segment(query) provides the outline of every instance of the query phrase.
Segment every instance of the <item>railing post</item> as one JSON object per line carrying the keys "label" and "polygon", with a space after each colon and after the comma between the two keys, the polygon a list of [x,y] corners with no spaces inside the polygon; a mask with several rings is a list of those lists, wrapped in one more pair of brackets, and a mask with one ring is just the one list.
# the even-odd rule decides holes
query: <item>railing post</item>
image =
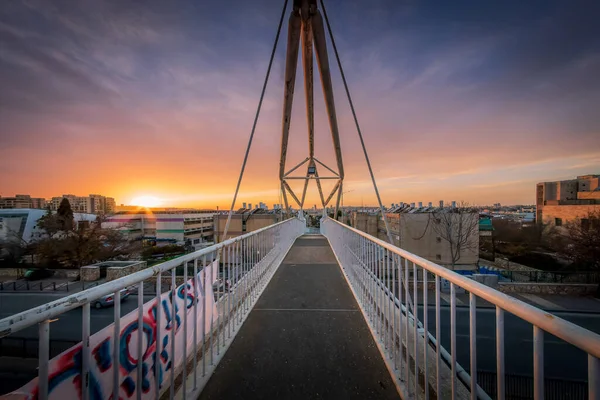
{"label": "railing post", "polygon": [[[198,312],[197,308],[199,300],[198,286],[200,281],[198,274],[198,260],[199,259],[195,258],[193,268],[193,292],[194,296],[193,309],[194,314],[193,319],[194,328],[193,333],[193,390],[197,390],[197,357],[198,349],[197,347],[198,343],[197,335],[198,323]],[[203,308],[203,315],[205,310]],[[202,330],[204,327],[202,324]]]}
{"label": "railing post", "polygon": [[88,400],[90,396],[89,376],[90,362],[91,357],[89,337],[90,337],[90,303],[88,302],[82,306],[82,351],[81,390],[82,400]]}
{"label": "railing post", "polygon": [[588,380],[589,396],[589,400],[600,400],[600,360],[592,355],[588,355]]}
{"label": "railing post", "polygon": [[[160,270],[157,275],[156,282],[156,298],[155,302],[156,312],[156,320],[160,322],[162,317],[161,294],[162,276]],[[155,378],[155,382],[154,393],[156,399],[160,398],[159,394],[160,392],[162,371],[161,370],[162,368],[158,362],[154,371]],[[162,341],[161,330],[161,324],[156,324],[156,348],[155,352],[157,359],[161,352],[161,345]]]}
{"label": "railing post", "polygon": [[504,348],[504,310],[497,306],[496,307],[496,345],[497,375],[497,400],[505,400],[505,383]]}
{"label": "railing post", "polygon": [[[171,271],[171,289],[170,293],[171,301],[171,329],[170,342],[171,354],[175,356],[175,335],[177,328],[176,298],[176,266]],[[175,373],[174,368],[171,368],[170,375],[170,386],[169,391],[170,395],[170,399],[173,399],[175,394]],[[118,399],[118,397],[114,395],[113,399]],[[172,365],[174,365],[174,360],[172,360]]]}
{"label": "railing post", "polygon": [[423,361],[424,377],[424,387],[425,399],[429,399],[429,386],[428,363],[428,335],[428,283],[427,270],[422,269],[423,277],[423,320],[424,334],[423,351],[424,357]]}
{"label": "railing post", "polygon": [[533,333],[534,367],[534,400],[544,400],[544,331],[540,328],[534,325]]}
{"label": "railing post", "polygon": [[408,259],[405,258],[404,273],[404,281],[406,286],[404,287],[405,305],[405,331],[406,347],[405,355],[406,353],[405,370],[405,382],[408,392],[410,393],[409,379],[410,373],[410,367],[409,334],[409,316],[410,312],[408,304],[409,294],[409,289],[408,280],[409,272]]}
{"label": "railing post", "polygon": [[456,399],[456,333],[456,291],[454,283],[450,282],[451,300],[451,380],[451,396],[452,400]]}
{"label": "railing post", "polygon": [[120,379],[120,347],[120,338],[121,298],[121,294],[119,289],[117,288],[113,296],[114,298],[114,318],[113,341],[113,373],[113,394],[112,399],[119,399]]}
{"label": "railing post", "polygon": [[477,357],[476,348],[477,350],[476,341],[476,315],[477,311],[476,306],[476,296],[471,292],[469,295],[470,328],[470,377],[471,400],[477,400]]}
{"label": "railing post", "polygon": [[412,261],[413,269],[413,321],[414,357],[414,366],[415,364],[414,372],[415,376],[414,387],[414,393],[416,399],[418,397],[419,389],[419,363],[418,336],[418,298],[417,279],[418,273],[416,264]]}
{"label": "railing post", "polygon": [[[183,400],[186,400],[187,388],[187,335],[188,327],[187,318],[188,314],[187,310],[188,292],[188,262],[185,261],[183,271],[184,269],[183,290],[184,288],[183,303],[183,336],[182,345],[183,349],[182,366],[182,388],[183,386],[182,395]],[[177,295],[175,292],[175,297],[172,299],[175,303]],[[139,399],[137,400],[141,400],[141,393]],[[172,373],[174,376],[174,368]],[[176,325],[173,329],[176,330]],[[174,314],[174,320],[176,317]],[[138,391],[138,393],[142,391]]]}
{"label": "railing post", "polygon": [[436,304],[435,306],[436,310],[435,320],[436,328],[436,395],[439,400],[441,393],[441,379],[440,370],[441,356],[440,352],[441,342],[441,326],[440,308],[441,304],[440,293],[440,277],[437,275],[435,275]]}
{"label": "railing post", "polygon": [[144,333],[143,306],[144,302],[143,300],[144,294],[143,281],[138,284],[138,303],[137,301],[138,309],[138,330],[137,341],[138,339],[137,348],[137,377],[136,388],[137,400],[141,400],[143,391],[141,390],[143,381],[143,343]]}
{"label": "railing post", "polygon": [[48,383],[49,367],[48,369],[49,353],[49,321],[47,320],[39,323],[39,348],[38,371],[38,399],[43,400],[48,400],[48,390],[49,388]]}

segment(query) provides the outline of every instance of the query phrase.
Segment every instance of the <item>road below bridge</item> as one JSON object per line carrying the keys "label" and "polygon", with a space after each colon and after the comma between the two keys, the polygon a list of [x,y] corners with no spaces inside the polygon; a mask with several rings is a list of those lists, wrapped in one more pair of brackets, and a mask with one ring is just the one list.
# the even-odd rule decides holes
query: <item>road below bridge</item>
{"label": "road below bridge", "polygon": [[[506,312],[505,317],[505,365],[506,373],[521,375],[533,375],[533,330],[532,325]],[[545,373],[548,378],[576,380],[587,380],[587,359],[585,353],[556,337],[546,333],[545,338]],[[477,308],[477,365],[479,370],[495,371],[496,365],[495,342],[496,337],[494,308]],[[75,309],[64,314],[51,324],[50,335],[55,353],[69,347],[80,340],[82,322],[81,309]],[[0,298],[0,319],[60,298],[61,294],[45,293],[1,293]],[[458,306],[457,311],[457,360],[465,369],[469,370],[469,308]],[[557,316],[600,334],[600,314],[568,312],[552,312]],[[7,350],[5,346],[22,346],[21,338],[28,339],[28,354],[35,353],[38,335],[37,327],[31,327],[9,336],[20,339],[6,341],[2,346],[3,354]],[[91,330],[93,334],[113,322],[114,308],[91,309]],[[450,308],[442,305],[441,312],[442,344],[446,349],[450,349]],[[137,308],[137,295],[132,295],[122,303],[121,310],[123,316]],[[429,305],[428,309],[429,329],[435,336],[435,308]],[[5,369],[11,369],[13,365],[0,358],[0,381],[6,380]],[[34,365],[33,370],[26,372],[28,367],[21,371],[21,377],[32,378],[36,373]],[[145,296],[144,303],[155,296]],[[419,315],[422,319],[422,306],[419,306]],[[5,382],[1,382],[0,387],[6,388]]]}
{"label": "road below bridge", "polygon": [[[505,313],[505,370],[506,374],[533,375],[533,325],[509,313]],[[587,354],[559,338],[546,332],[544,346],[544,371],[547,378],[578,380],[587,380]],[[495,349],[496,335],[495,308],[478,308],[476,317],[477,337],[477,369],[485,371],[496,371],[496,353]],[[457,341],[457,359],[463,368],[469,370],[470,360],[469,307],[457,307],[456,312],[457,329],[456,333]],[[554,315],[581,326],[594,332],[600,333],[600,314],[568,312],[553,312]],[[450,348],[450,306],[441,306],[441,328],[442,344],[448,351]],[[435,337],[435,306],[428,306],[428,329]],[[419,305],[419,317],[422,321],[423,308]]]}

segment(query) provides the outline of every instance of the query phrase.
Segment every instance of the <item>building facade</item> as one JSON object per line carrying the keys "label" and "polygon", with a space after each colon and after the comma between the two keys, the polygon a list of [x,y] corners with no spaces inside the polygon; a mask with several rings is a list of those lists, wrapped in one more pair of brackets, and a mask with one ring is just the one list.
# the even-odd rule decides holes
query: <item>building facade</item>
{"label": "building facade", "polygon": [[223,237],[226,224],[228,217],[228,213],[220,213],[214,215],[215,242],[218,243],[230,238],[239,236],[275,224],[281,220],[281,215],[276,212],[263,210],[261,208],[250,210],[243,209],[233,214],[227,234],[227,238]]}
{"label": "building facade", "polygon": [[157,245],[166,244],[190,245],[197,249],[214,244],[213,219],[214,212],[190,210],[175,211],[155,213],[146,211],[132,211],[115,214],[107,218],[103,223],[103,227],[120,229],[128,238],[155,241]]}
{"label": "building facade", "polygon": [[58,210],[60,204],[63,198],[67,198],[71,206],[71,209],[75,212],[97,214],[113,214],[116,209],[116,204],[114,198],[104,196],[97,194],[91,194],[87,196],[77,196],[70,194],[65,194],[58,197],[53,197],[49,202],[50,207],[53,211]]}
{"label": "building facade", "polygon": [[[467,213],[453,213],[451,208],[419,207],[407,204],[401,207],[396,207],[386,212],[392,240],[394,245],[442,266],[456,270],[476,270],[479,259],[479,213],[475,211]],[[389,242],[385,225],[380,213],[370,212],[352,212],[351,223],[353,227],[387,242]],[[463,243],[458,252],[450,249],[450,244],[459,242]]]}
{"label": "building facade", "polygon": [[[24,242],[28,243],[36,240],[40,238],[45,234],[44,230],[37,227],[38,220],[47,213],[41,209],[5,209],[0,211],[0,241],[9,241]],[[96,220],[97,216],[93,214],[79,213],[74,213],[74,220],[76,225],[80,222],[85,221],[92,222]]]}
{"label": "building facade", "polygon": [[0,197],[0,209],[44,209],[46,206],[46,200],[43,198],[35,198],[28,195],[17,194],[13,197]]}
{"label": "building facade", "polygon": [[560,226],[564,223],[578,219],[585,218],[589,213],[600,212],[600,175],[584,175],[571,180],[538,183],[536,187],[536,221]]}

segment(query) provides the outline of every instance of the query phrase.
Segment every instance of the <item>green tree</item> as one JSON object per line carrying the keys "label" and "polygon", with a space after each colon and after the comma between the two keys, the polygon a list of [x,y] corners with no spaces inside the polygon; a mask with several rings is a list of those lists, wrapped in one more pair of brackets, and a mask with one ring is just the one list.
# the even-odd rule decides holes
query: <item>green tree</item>
{"label": "green tree", "polygon": [[56,214],[57,216],[57,220],[60,226],[61,230],[66,231],[72,230],[74,226],[74,215],[69,201],[67,198],[63,198],[60,204]]}

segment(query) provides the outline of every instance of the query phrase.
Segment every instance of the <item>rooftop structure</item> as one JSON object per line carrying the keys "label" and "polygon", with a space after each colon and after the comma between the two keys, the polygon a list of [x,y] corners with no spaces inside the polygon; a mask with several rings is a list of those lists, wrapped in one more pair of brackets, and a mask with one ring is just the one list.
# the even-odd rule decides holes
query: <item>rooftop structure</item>
{"label": "rooftop structure", "polygon": [[73,211],[77,212],[95,214],[111,214],[115,212],[116,208],[116,204],[113,198],[104,196],[97,194],[91,194],[87,196],[78,196],[71,194],[63,194],[62,196],[54,197],[48,202],[51,209],[55,211],[58,210],[60,204],[63,198],[67,198]]}
{"label": "rooftop structure", "polygon": [[0,197],[0,209],[13,209],[17,208],[28,209],[44,209],[46,206],[46,200],[43,198],[37,198],[22,194],[18,194],[13,197]]}
{"label": "rooftop structure", "polygon": [[600,174],[579,176],[575,179],[560,181],[538,183],[536,186],[536,220],[539,222],[550,223],[559,226],[568,221],[572,221],[576,219],[584,218],[591,212],[600,212]]}

